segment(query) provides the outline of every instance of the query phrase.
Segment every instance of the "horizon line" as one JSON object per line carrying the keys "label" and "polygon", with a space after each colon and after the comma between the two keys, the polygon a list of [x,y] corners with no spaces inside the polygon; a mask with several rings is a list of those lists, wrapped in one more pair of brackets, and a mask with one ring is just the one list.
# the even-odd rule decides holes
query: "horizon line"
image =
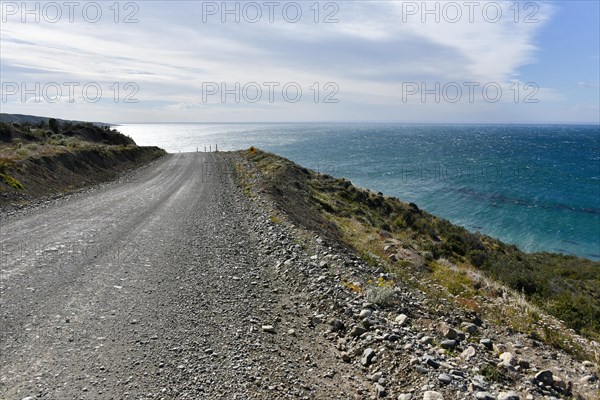
{"label": "horizon line", "polygon": [[133,121],[131,122],[112,122],[108,124],[116,125],[139,124],[394,124],[417,125],[585,125],[600,126],[600,122],[416,122],[394,121],[180,121],[176,122],[170,121],[148,122]]}

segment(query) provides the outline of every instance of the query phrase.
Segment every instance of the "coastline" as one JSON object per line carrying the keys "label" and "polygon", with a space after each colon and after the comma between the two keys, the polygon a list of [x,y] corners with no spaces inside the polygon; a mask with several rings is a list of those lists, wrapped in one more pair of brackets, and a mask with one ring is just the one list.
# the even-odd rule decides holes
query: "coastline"
{"label": "coastline", "polygon": [[[264,179],[262,190],[268,192],[283,213],[296,224],[354,248],[366,259],[394,270],[406,270],[410,273],[425,273],[442,285],[457,286],[453,289],[460,295],[465,292],[464,302],[470,302],[472,298],[489,295],[479,292],[480,281],[488,278],[496,281],[550,313],[566,321],[568,326],[580,332],[583,328],[592,339],[600,339],[600,304],[596,299],[600,294],[600,262],[574,256],[546,252],[524,253],[515,246],[506,244],[492,237],[469,231],[419,209],[418,205],[405,203],[397,199],[354,186],[350,181],[309,170],[277,155],[257,150],[253,153],[245,151],[235,153],[255,165]],[[243,176],[240,181],[253,183],[252,179]]]}
{"label": "coastline", "polygon": [[[119,128],[141,144],[158,145],[170,152],[192,151],[217,142],[220,150],[244,149],[253,146],[281,155],[304,166],[333,176],[344,177],[363,187],[418,204],[420,208],[464,226],[517,245],[527,252],[545,251],[579,255],[596,254],[600,237],[597,230],[600,214],[585,212],[600,208],[597,199],[598,172],[596,166],[597,128],[542,126],[493,127],[480,125],[465,127],[438,125],[433,126],[390,124],[325,124],[259,125],[227,124],[175,125],[150,125],[124,126]],[[548,149],[564,149],[549,153]]]}

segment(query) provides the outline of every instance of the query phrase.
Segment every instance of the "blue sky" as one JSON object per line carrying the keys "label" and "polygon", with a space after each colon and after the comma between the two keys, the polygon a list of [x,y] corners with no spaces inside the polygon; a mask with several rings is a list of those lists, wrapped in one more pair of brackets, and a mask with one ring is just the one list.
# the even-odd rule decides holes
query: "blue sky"
{"label": "blue sky", "polygon": [[429,1],[425,11],[420,1],[325,1],[300,2],[279,1],[271,8],[264,2],[227,2],[230,13],[225,13],[220,2],[185,1],[181,2],[140,1],[136,2],[79,2],[79,7],[71,10],[64,3],[30,2],[2,2],[1,49],[2,112],[55,116],[62,118],[118,122],[311,121],[355,121],[461,123],[600,123],[600,62],[599,1],[544,2],[478,1],[471,9],[465,2]]}

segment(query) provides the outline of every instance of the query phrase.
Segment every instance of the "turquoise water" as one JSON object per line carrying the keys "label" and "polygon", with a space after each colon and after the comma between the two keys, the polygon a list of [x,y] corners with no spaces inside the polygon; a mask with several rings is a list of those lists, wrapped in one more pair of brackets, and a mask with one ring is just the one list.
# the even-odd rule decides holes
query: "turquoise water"
{"label": "turquoise water", "polygon": [[143,125],[122,125],[118,129],[134,138],[138,144],[160,146],[171,152],[204,150],[205,146],[218,144],[220,150],[244,149],[252,145],[282,155],[310,168],[336,176],[344,176],[358,185],[416,203],[420,207],[455,223],[517,245],[525,251],[555,251],[600,260],[600,130],[599,126],[547,125],[420,125],[374,124],[147,124]]}

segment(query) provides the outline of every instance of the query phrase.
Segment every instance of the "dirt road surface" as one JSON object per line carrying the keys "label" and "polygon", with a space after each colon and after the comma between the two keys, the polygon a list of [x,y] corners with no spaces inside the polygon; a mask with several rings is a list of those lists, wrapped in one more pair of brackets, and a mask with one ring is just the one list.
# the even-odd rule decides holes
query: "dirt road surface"
{"label": "dirt road surface", "polygon": [[[261,234],[253,226],[253,219],[261,217],[235,186],[232,175],[223,169],[225,158],[215,153],[171,154],[119,182],[1,222],[0,231],[0,399],[140,399],[355,398],[356,392],[343,376],[352,374],[334,355],[333,346],[304,326],[309,314],[301,310],[286,311],[287,289],[278,287],[264,267],[265,257],[257,248]],[[262,325],[274,325],[277,329],[272,333]],[[336,376],[325,372],[334,364]]]}

